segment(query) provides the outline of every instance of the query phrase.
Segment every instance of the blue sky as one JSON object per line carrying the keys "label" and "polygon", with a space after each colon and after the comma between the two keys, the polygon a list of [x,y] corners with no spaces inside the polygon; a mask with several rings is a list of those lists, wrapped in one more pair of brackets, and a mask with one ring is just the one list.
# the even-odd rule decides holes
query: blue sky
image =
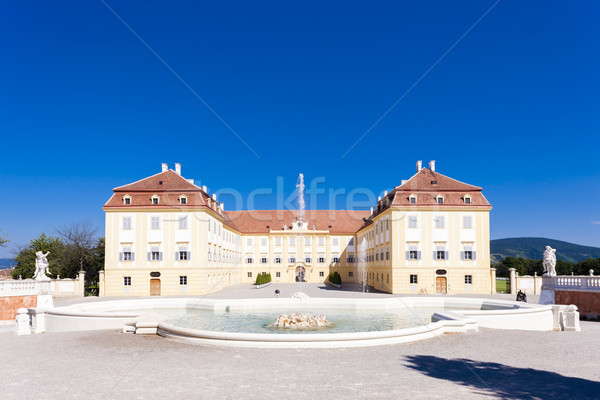
{"label": "blue sky", "polygon": [[[308,180],[324,176],[326,190],[364,188],[378,193],[413,175],[415,161],[436,159],[438,172],[481,187],[493,206],[491,237],[542,236],[600,247],[600,169],[598,162],[600,115],[599,2],[501,1],[474,26],[496,1],[293,2],[112,2],[105,2],[152,50],[146,47],[101,1],[3,2],[0,6],[0,132],[2,139],[0,178],[0,229],[17,245],[69,222],[90,219],[103,231],[103,206],[113,188],[159,172],[161,162],[182,163],[184,175],[209,186],[211,192],[232,187],[246,197],[255,188],[275,188],[279,176],[290,194],[300,171]],[[343,158],[343,154],[404,94],[403,99]],[[276,208],[276,196],[261,196],[257,208]],[[194,95],[192,90],[248,144],[250,150]],[[317,202],[321,209],[329,206],[325,195]],[[468,30],[468,34],[443,58],[437,62]],[[435,63],[434,67],[410,92],[406,93]],[[10,247],[0,250],[0,257],[10,256]],[[346,205],[341,196],[337,208]]]}

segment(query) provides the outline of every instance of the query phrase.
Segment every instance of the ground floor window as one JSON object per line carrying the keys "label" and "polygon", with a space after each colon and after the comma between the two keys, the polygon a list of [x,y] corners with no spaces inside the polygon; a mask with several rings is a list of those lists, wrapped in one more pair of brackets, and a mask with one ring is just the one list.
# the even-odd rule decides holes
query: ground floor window
{"label": "ground floor window", "polygon": [[414,274],[416,275],[410,275],[410,283],[413,284],[417,284],[418,282],[418,275]]}
{"label": "ground floor window", "polygon": [[293,264],[293,263],[297,262],[296,261],[295,257],[290,257],[289,259],[289,263]]}
{"label": "ground floor window", "polygon": [[325,263],[325,258],[323,257],[318,257],[318,263],[323,264],[321,263]]}
{"label": "ground floor window", "polygon": [[324,277],[324,272],[322,271],[319,272],[319,277]]}
{"label": "ground floor window", "polygon": [[280,272],[276,272],[276,276],[278,279],[281,275],[281,273]]}
{"label": "ground floor window", "polygon": [[124,277],[124,286],[131,286],[131,277]]}
{"label": "ground floor window", "polygon": [[248,278],[252,278],[252,272],[248,272],[247,274]]}
{"label": "ground floor window", "polygon": [[472,275],[465,275],[465,284],[472,284]]}
{"label": "ground floor window", "polygon": [[265,264],[269,261],[267,261],[267,257],[262,257],[261,259],[261,263],[264,264]]}
{"label": "ground floor window", "polygon": [[246,260],[247,264],[251,264],[253,263],[253,259],[252,257],[248,257]]}
{"label": "ground floor window", "polygon": [[281,257],[275,257],[274,261],[276,264],[280,264],[281,262]]}
{"label": "ground floor window", "polygon": [[187,285],[187,276],[180,276],[179,279],[179,284],[182,285]]}
{"label": "ground floor window", "polygon": [[310,264],[312,260],[311,257],[306,257],[305,259],[305,263]]}
{"label": "ground floor window", "polygon": [[349,277],[353,277],[353,273],[351,270],[349,273]]}

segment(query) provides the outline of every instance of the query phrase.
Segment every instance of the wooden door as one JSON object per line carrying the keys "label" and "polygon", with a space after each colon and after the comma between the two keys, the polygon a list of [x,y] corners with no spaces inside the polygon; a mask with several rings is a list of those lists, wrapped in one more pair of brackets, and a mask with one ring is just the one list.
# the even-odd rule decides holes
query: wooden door
{"label": "wooden door", "polygon": [[436,293],[440,293],[445,294],[447,293],[447,282],[446,277],[436,277]]}
{"label": "wooden door", "polygon": [[150,282],[150,296],[160,296],[161,294],[161,283],[160,279],[151,279]]}

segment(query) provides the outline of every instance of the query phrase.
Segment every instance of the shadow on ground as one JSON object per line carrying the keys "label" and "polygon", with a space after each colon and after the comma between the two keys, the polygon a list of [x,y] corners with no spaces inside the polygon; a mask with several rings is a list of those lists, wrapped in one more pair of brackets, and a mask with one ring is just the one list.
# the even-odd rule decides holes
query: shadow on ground
{"label": "shadow on ground", "polygon": [[552,372],[527,368],[519,368],[497,363],[483,362],[466,359],[446,359],[438,357],[418,355],[419,356],[407,356],[407,366],[433,378],[443,379],[473,388],[480,394],[500,399],[523,399],[562,400],[571,398],[584,399],[599,399],[600,383],[584,379],[568,377]]}

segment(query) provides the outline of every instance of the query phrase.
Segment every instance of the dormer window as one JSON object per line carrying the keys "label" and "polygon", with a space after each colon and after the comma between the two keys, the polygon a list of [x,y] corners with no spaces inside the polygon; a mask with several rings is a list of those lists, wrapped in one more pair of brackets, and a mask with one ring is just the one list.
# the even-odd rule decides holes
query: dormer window
{"label": "dormer window", "polygon": [[439,204],[444,204],[444,197],[441,195],[437,195],[435,199],[436,199],[436,203]]}
{"label": "dormer window", "polygon": [[411,194],[409,197],[409,203],[412,204],[416,204],[417,202],[417,196],[415,194]]}
{"label": "dormer window", "polygon": [[465,204],[471,204],[471,196],[467,194],[463,198]]}
{"label": "dormer window", "polygon": [[130,205],[131,203],[131,199],[133,198],[129,195],[124,195],[123,198],[123,203],[126,205]]}
{"label": "dormer window", "polygon": [[160,197],[156,194],[151,197],[151,204],[156,205],[160,204],[159,203],[159,199]]}
{"label": "dormer window", "polygon": [[185,195],[181,195],[179,198],[179,203],[181,204],[185,204],[183,205],[187,204],[187,196]]}

